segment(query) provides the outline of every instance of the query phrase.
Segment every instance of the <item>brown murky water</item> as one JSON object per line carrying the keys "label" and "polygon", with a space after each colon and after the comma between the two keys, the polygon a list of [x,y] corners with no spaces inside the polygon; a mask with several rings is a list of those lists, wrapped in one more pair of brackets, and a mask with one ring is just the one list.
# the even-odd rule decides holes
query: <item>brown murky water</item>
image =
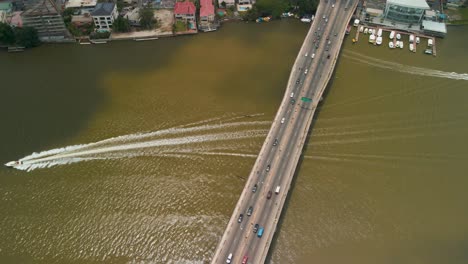
{"label": "brown murky water", "polygon": [[[2,77],[0,107],[3,118],[0,157],[2,162],[23,158],[23,170],[0,168],[0,263],[205,263],[211,258],[280,102],[291,67],[308,27],[293,20],[264,24],[227,24],[219,32],[142,43],[122,42],[93,46],[63,45],[42,47],[20,54],[0,54],[0,72],[7,73]],[[269,259],[273,263],[467,263],[468,218],[466,185],[467,131],[468,66],[461,58],[466,55],[467,27],[449,28],[448,38],[437,43],[438,56],[434,58],[420,53],[370,46],[364,41],[354,45],[347,39],[332,83],[318,115]]]}

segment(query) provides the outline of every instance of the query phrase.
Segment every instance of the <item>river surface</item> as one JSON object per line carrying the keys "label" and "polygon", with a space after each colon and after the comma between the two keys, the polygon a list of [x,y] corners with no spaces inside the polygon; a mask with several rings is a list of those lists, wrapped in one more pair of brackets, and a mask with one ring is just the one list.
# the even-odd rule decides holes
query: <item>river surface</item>
{"label": "river surface", "polygon": [[[273,119],[284,92],[291,67],[307,31],[307,25],[294,21],[276,21],[265,24],[227,24],[218,32],[146,42],[115,42],[105,45],[47,45],[19,54],[0,53],[0,71],[2,75],[0,110],[3,120],[0,132],[0,162],[23,159],[22,170],[0,168],[0,263],[207,263],[212,257]],[[408,52],[369,45],[363,36],[354,46],[347,37],[334,76],[319,110],[268,258],[269,263],[412,263],[468,263],[468,176],[468,103],[468,48],[468,27],[449,27],[448,38],[437,41],[437,57]]]}

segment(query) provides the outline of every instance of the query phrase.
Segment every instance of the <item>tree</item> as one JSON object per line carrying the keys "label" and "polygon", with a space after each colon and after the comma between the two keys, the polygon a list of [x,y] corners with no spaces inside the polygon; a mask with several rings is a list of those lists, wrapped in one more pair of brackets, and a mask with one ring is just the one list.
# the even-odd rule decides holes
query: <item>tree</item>
{"label": "tree", "polygon": [[129,20],[121,16],[120,16],[114,21],[113,26],[113,30],[117,32],[127,32],[131,31],[130,23]]}
{"label": "tree", "polygon": [[147,7],[140,10],[140,24],[142,28],[147,29],[153,29],[156,25],[156,20],[154,17],[154,13],[152,9]]}
{"label": "tree", "polygon": [[22,46],[27,48],[34,47],[40,45],[40,41],[38,37],[38,33],[36,29],[32,27],[24,27],[22,28],[15,28],[14,33],[15,31],[16,43],[20,46]]}
{"label": "tree", "polygon": [[221,6],[224,8],[226,8],[226,4],[223,0],[221,3]]}
{"label": "tree", "polygon": [[1,22],[0,23],[0,43],[10,45],[15,43],[15,34],[12,28],[8,24]]}

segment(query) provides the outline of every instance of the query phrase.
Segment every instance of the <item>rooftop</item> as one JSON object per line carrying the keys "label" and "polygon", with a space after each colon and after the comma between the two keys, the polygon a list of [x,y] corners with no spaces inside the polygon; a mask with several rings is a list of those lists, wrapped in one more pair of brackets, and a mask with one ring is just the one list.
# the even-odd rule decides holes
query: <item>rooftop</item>
{"label": "rooftop", "polygon": [[447,31],[445,23],[436,22],[427,20],[423,20],[422,23],[423,28],[424,26],[424,30],[434,31],[436,32],[447,33]]}
{"label": "rooftop", "polygon": [[97,3],[95,8],[91,14],[93,16],[111,16],[113,9],[114,11],[115,3]]}
{"label": "rooftop", "polygon": [[65,5],[66,8],[71,8],[88,7],[92,7],[96,6],[97,2],[97,0],[69,0]]}
{"label": "rooftop", "polygon": [[191,2],[186,1],[184,2],[177,2],[175,5],[174,10],[174,14],[195,14],[196,9],[194,4]]}
{"label": "rooftop", "polygon": [[429,7],[426,1],[424,0],[387,0],[387,3],[396,5],[401,6],[413,8],[425,9],[429,9]]}
{"label": "rooftop", "polygon": [[213,0],[201,0],[200,2],[201,6],[200,11],[200,16],[202,17],[207,16],[214,15],[214,7],[212,1]]}

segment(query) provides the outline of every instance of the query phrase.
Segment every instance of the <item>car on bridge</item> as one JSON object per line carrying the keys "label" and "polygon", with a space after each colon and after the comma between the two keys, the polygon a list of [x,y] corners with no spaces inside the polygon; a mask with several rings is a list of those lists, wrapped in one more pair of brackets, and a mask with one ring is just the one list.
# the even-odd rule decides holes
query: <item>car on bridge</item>
{"label": "car on bridge", "polygon": [[258,186],[256,183],[252,189],[252,192],[255,193],[258,187]]}
{"label": "car on bridge", "polygon": [[247,264],[248,258],[248,256],[244,256],[242,262],[242,264]]}
{"label": "car on bridge", "polygon": [[257,233],[259,226],[258,222],[257,225],[256,223],[253,229],[253,233]]}
{"label": "car on bridge", "polygon": [[[278,144],[278,139],[275,139],[274,144],[273,142],[273,146],[277,146]],[[294,99],[293,98],[293,100],[294,100]]]}
{"label": "car on bridge", "polygon": [[241,223],[243,219],[243,214],[240,214],[238,219],[238,223]]}
{"label": "car on bridge", "polygon": [[262,227],[260,227],[257,233],[257,235],[260,239],[262,237],[264,230],[264,228]]}
{"label": "car on bridge", "polygon": [[230,253],[227,258],[226,261],[226,263],[231,263],[233,255],[234,254]]}
{"label": "car on bridge", "polygon": [[266,168],[266,171],[269,172],[270,170],[270,165],[268,164]]}
{"label": "car on bridge", "polygon": [[248,208],[247,215],[247,216],[251,216],[253,211],[253,206],[251,206]]}
{"label": "car on bridge", "polygon": [[267,199],[270,199],[272,195],[272,191],[269,191],[267,195]]}
{"label": "car on bridge", "polygon": [[281,124],[283,124],[285,122],[285,118],[284,116],[281,120]]}

